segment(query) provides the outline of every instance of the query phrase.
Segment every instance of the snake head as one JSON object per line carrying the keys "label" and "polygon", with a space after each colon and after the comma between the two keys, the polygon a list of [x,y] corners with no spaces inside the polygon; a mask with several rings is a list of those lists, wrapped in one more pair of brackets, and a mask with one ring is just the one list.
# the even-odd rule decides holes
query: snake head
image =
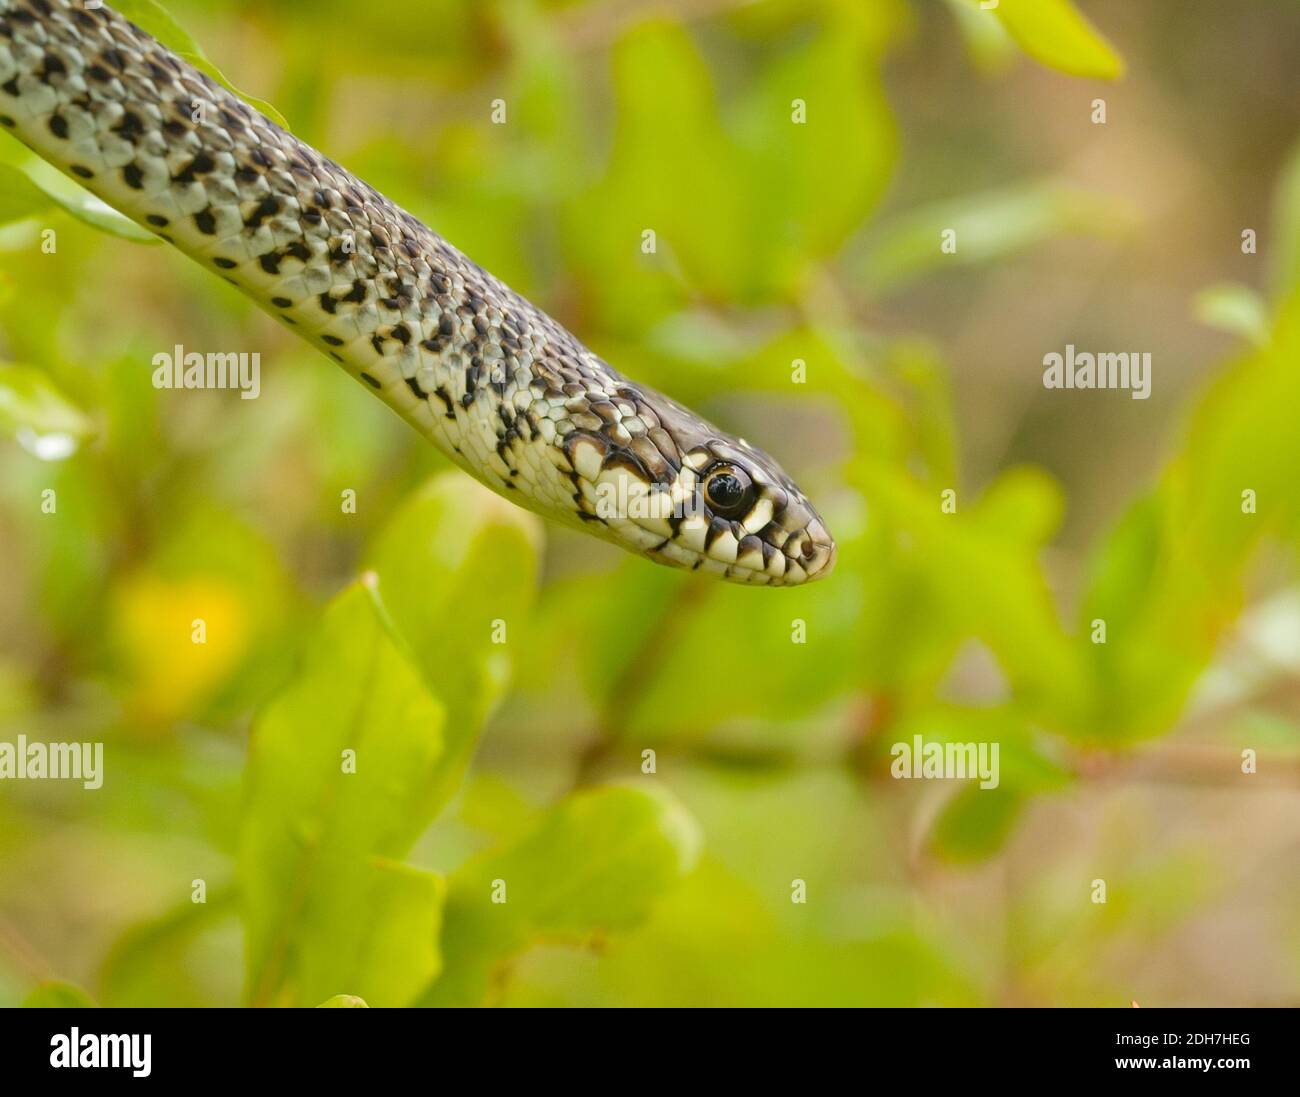
{"label": "snake head", "polygon": [[749,585],[796,586],[829,574],[835,561],[835,543],[810,502],[772,457],[741,439],[727,434],[664,395],[626,382],[609,403],[595,409],[604,429],[574,432],[565,441],[586,530],[657,562]]}
{"label": "snake head", "polygon": [[820,578],[830,573],[835,561],[835,543],[809,501],[771,457],[738,438],[716,437],[686,453],[683,468],[693,474],[695,510],[677,525],[677,536],[664,551],[677,547],[693,555],[692,566],[714,572],[732,581],[773,585],[795,585]]}

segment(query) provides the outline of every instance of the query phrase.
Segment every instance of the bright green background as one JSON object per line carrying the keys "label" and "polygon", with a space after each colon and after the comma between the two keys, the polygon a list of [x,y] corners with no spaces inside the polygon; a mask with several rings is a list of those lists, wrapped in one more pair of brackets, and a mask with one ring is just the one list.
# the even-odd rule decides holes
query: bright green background
{"label": "bright green background", "polygon": [[[772,451],[818,503],[841,548],[832,579],[774,592],[702,582],[547,526],[479,490],[329,363],[180,256],[89,228],[133,234],[5,143],[0,155],[0,456],[0,736],[106,742],[106,786],[0,784],[0,1002],[136,1004],[500,1003],[513,1004],[1294,1004],[1300,994],[1299,689],[1300,158],[1289,152],[1300,88],[1300,11],[1287,4],[1089,3],[1097,31],[1065,0],[1004,0],[994,15],[962,0],[699,0],[666,4],[321,0],[168,4],[192,40],[139,0],[131,5],[178,49],[205,51],[234,83],[271,100],[297,133],[388,193],[566,324],[604,357]],[[1154,396],[1043,390],[1041,356],[1066,345],[1153,353]],[[150,358],[175,346],[262,352],[263,396],[154,391]],[[1001,788],[891,780],[889,748],[913,737],[1001,743]],[[1240,773],[1242,750],[1258,751],[1259,774]]]}

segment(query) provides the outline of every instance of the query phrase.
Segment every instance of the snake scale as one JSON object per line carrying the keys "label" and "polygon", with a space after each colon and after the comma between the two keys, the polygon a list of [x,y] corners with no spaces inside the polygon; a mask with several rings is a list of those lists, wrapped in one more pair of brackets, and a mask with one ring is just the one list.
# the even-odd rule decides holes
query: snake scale
{"label": "snake scale", "polygon": [[749,584],[793,585],[826,575],[834,562],[835,544],[810,503],[771,457],[663,395],[622,376],[557,323],[367,184],[266,118],[110,8],[90,0],[0,0],[0,126],[104,201],[225,279],[343,367],[473,477],[520,505],[655,561]]}

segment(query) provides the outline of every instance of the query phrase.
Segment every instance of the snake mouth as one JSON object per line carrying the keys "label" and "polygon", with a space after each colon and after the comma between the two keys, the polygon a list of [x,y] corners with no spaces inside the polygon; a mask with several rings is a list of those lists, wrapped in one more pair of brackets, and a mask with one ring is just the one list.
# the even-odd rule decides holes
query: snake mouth
{"label": "snake mouth", "polygon": [[[812,557],[797,561],[789,561],[779,575],[765,568],[749,567],[740,564],[728,566],[722,565],[719,574],[729,580],[749,585],[759,585],[777,587],[791,587],[805,585],[823,578],[833,570],[836,556],[834,543],[827,545],[818,545]],[[710,570],[715,561],[708,560],[705,566]]]}
{"label": "snake mouth", "polygon": [[[806,528],[791,534],[779,548],[768,542],[744,549],[736,554],[715,555],[714,549],[687,555],[679,546],[661,546],[656,558],[663,562],[715,575],[729,581],[754,586],[799,586],[823,578],[833,570],[836,558],[836,543],[819,519],[813,519]],[[749,537],[745,541],[756,542],[757,538]]]}

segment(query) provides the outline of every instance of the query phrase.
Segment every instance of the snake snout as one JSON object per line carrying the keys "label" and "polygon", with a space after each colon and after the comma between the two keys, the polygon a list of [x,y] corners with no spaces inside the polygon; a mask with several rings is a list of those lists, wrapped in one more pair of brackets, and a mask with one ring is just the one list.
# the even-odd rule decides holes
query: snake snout
{"label": "snake snout", "polygon": [[836,555],[836,544],[819,517],[813,516],[804,527],[790,536],[782,547],[786,561],[779,585],[795,585],[813,581],[828,575],[833,568]]}
{"label": "snake snout", "polygon": [[833,568],[836,556],[836,546],[834,540],[820,519],[814,519],[805,530],[805,538],[799,549],[800,561],[808,581],[819,579],[830,573]]}

